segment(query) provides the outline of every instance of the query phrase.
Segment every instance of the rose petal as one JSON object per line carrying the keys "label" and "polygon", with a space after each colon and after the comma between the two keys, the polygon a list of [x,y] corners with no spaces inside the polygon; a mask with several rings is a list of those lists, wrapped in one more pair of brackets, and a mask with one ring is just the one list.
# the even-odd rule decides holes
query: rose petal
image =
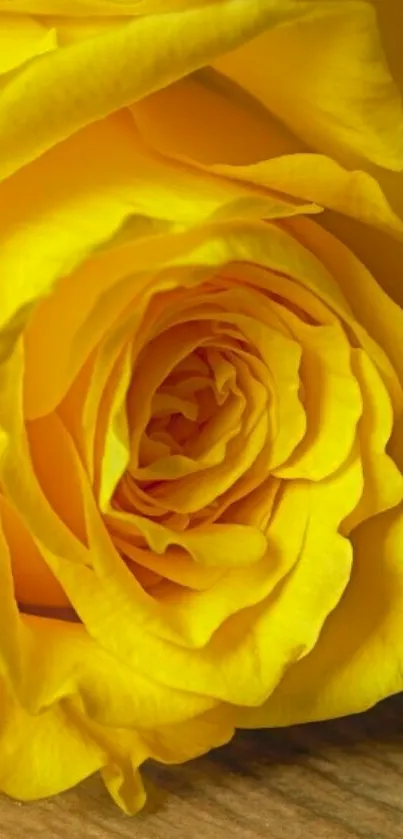
{"label": "rose petal", "polygon": [[84,16],[91,14],[98,16],[107,16],[111,15],[131,16],[135,14],[151,14],[177,10],[183,8],[190,8],[203,4],[205,0],[170,0],[170,10],[166,9],[166,0],[0,0],[0,9],[9,12],[11,3],[16,12],[26,12],[39,15],[59,15],[69,17],[73,15]]}
{"label": "rose petal", "polygon": [[[236,216],[239,202],[243,213],[268,217],[309,211],[306,206],[297,208],[285,200],[258,195],[248,187],[240,187],[227,181],[163,163],[153,158],[140,146],[132,121],[121,113],[87,128],[58,146],[3,184],[0,268],[8,277],[12,294],[0,293],[3,333],[0,349],[7,355],[19,333],[26,325],[25,338],[27,348],[25,398],[27,416],[33,418],[49,412],[63,396],[96,344],[139,290],[129,278],[139,261],[147,275],[158,258],[164,258],[161,236],[164,230],[176,231],[196,226],[218,214],[222,220]],[[115,236],[139,246],[140,252],[125,260],[121,241],[119,250],[113,241]],[[107,242],[111,242],[112,252],[98,252]],[[31,317],[33,306],[38,300],[40,304]],[[168,240],[175,249],[175,236]],[[57,294],[49,294],[57,283]],[[57,326],[63,318],[63,331]]]}
{"label": "rose petal", "polygon": [[[248,565],[259,560],[267,553],[267,540],[263,533],[257,528],[235,524],[222,524],[218,523],[209,527],[203,526],[180,533],[175,532],[154,521],[134,515],[126,515],[117,513],[110,520],[117,523],[121,521],[138,530],[145,538],[151,550],[158,554],[163,555],[170,546],[179,546],[183,548],[193,557],[194,561],[203,565],[221,568],[242,565]],[[168,554],[161,562],[160,568],[163,573],[164,564],[168,565],[176,561],[176,557]]]}
{"label": "rose petal", "polygon": [[252,163],[280,154],[300,152],[304,147],[275,117],[263,108],[259,102],[247,94],[244,89],[210,67],[202,69],[141,100],[131,107],[136,124],[149,145],[166,155],[207,164],[241,164]]}
{"label": "rose petal", "polygon": [[351,366],[351,349],[346,336],[340,325],[313,326],[306,324],[286,310],[282,315],[288,324],[295,340],[299,341],[302,349],[302,358],[300,372],[304,390],[303,402],[307,419],[307,429],[303,439],[288,459],[275,470],[274,475],[287,479],[307,479],[319,481],[338,469],[350,454],[357,432],[357,424],[361,415],[366,409]]}
{"label": "rose petal", "polygon": [[[42,154],[49,148],[90,123],[102,119],[108,114],[132,103],[208,63],[222,53],[235,48],[269,27],[301,15],[299,4],[288,0],[270,2],[269,6],[261,4],[260,0],[221,0],[223,1],[172,13],[140,17],[88,41],[82,41],[56,51],[49,62],[45,56],[41,61],[32,64],[14,78],[2,93],[0,103],[0,153],[1,161],[0,174],[3,178]],[[148,47],[151,41],[153,45],[152,55]]]}
{"label": "rose petal", "polygon": [[[189,600],[185,598],[182,611],[177,597],[170,612],[168,599],[163,625],[161,607],[139,592],[125,566],[119,564],[106,539],[95,510],[91,513],[91,497],[86,498],[89,530],[96,572],[77,564],[58,561],[54,568],[73,602],[83,616],[93,637],[114,654],[125,658],[129,666],[142,673],[150,672],[161,683],[184,690],[191,684],[191,691],[241,704],[259,704],[272,691],[288,664],[310,650],[315,643],[325,618],[339,600],[350,575],[351,551],[349,544],[337,531],[340,521],[354,508],[362,492],[362,473],[359,461],[355,459],[342,471],[318,487],[303,482],[290,484],[269,532],[275,564],[270,575],[267,561],[237,572],[239,587],[213,589],[210,610],[202,594],[194,597],[194,603],[200,602],[200,613],[189,608]],[[199,645],[206,636],[206,620],[227,615],[229,610],[239,612],[240,604],[234,602],[239,590],[243,602],[263,598],[253,615],[244,612],[234,618],[235,623],[226,622],[202,650]],[[265,595],[294,563],[294,571],[265,603]],[[254,568],[261,584],[250,592],[248,580]],[[186,636],[186,644],[197,644],[197,650],[182,646]],[[246,618],[250,630],[252,617],[253,633],[244,631]],[[164,646],[170,636],[169,656]],[[106,590],[101,580],[107,580]]]}
{"label": "rose petal", "polygon": [[401,620],[402,585],[401,548],[403,537],[403,515],[400,507],[367,520],[354,534],[353,541],[355,556],[352,576],[344,596],[328,619],[313,651],[303,660],[289,670],[275,692],[260,709],[238,711],[237,724],[242,727],[285,725],[355,713],[372,706],[384,698],[401,690],[403,663]]}
{"label": "rose petal", "polygon": [[[312,226],[308,219],[287,221],[287,227],[295,232],[300,242],[321,260],[322,265],[332,272],[334,280],[349,307],[350,311],[333,297],[331,305],[353,329],[363,347],[376,363],[386,381],[395,405],[402,407],[402,388],[397,376],[402,380],[403,372],[403,310],[393,302],[363,264],[344,244],[318,225]],[[326,291],[315,282],[317,293],[325,300]],[[350,312],[355,314],[352,321]]]}
{"label": "rose petal", "polygon": [[[70,606],[67,596],[57,580],[52,574],[43,559],[38,548],[26,529],[20,517],[12,506],[4,497],[0,495],[0,513],[3,532],[8,549],[13,581],[14,595],[19,604],[64,607]],[[10,631],[11,623],[9,625],[7,635]]]}
{"label": "rose petal", "polygon": [[365,408],[359,422],[359,437],[364,473],[363,495],[356,509],[343,524],[343,532],[347,533],[364,520],[397,505],[403,498],[403,477],[397,465],[386,450],[391,437],[395,421],[391,400],[384,384],[373,362],[363,351],[357,349],[352,351],[352,362],[354,373],[360,385]]}
{"label": "rose petal", "polygon": [[118,524],[113,527],[114,519],[108,521],[113,542],[125,560],[130,560],[134,563],[136,579],[138,575],[138,569],[149,570],[161,579],[168,580],[190,589],[203,590],[210,588],[226,573],[226,566],[207,566],[195,562],[193,556],[180,549],[170,548],[168,556],[154,553],[148,547],[144,549],[137,546],[138,538],[130,539],[133,528],[131,518],[129,514],[123,523],[121,518]]}
{"label": "rose petal", "polygon": [[302,154],[284,155],[248,166],[209,166],[208,170],[221,175],[276,190],[299,199],[312,202],[329,209],[352,217],[367,224],[372,225],[403,238],[403,219],[393,211],[380,185],[374,177],[364,171],[359,170],[349,171],[330,158],[322,154]]}
{"label": "rose petal", "polygon": [[82,500],[80,490],[80,484],[74,462],[74,449],[72,441],[58,416],[53,413],[27,424],[27,435],[30,457],[25,467],[27,473],[32,469],[48,505],[52,507],[56,518],[63,522],[81,542],[86,543],[86,533],[82,507]]}
{"label": "rose petal", "polygon": [[[401,99],[388,70],[381,46],[377,24],[376,11],[369,2],[310,3],[311,17],[267,32],[239,48],[214,60],[214,66],[247,89],[310,146],[343,162],[355,163],[359,160],[374,162],[381,166],[399,171],[403,164],[403,115]],[[286,68],[278,85],[278,67]],[[273,71],[268,70],[268,55]]]}
{"label": "rose petal", "polygon": [[0,762],[0,789],[10,796],[27,801],[56,794],[78,783],[104,765],[106,757],[102,749],[79,729],[61,707],[53,708],[35,716],[30,716],[20,708],[11,697],[5,699],[2,715],[1,753]]}
{"label": "rose petal", "polygon": [[0,444],[2,449],[1,470],[1,481],[4,492],[21,516],[29,532],[38,536],[38,544],[43,546],[41,539],[45,541],[48,550],[60,556],[69,556],[72,561],[82,562],[84,557],[83,544],[55,513],[41,489],[40,484],[32,469],[29,447],[23,416],[22,394],[23,386],[23,355],[21,343],[19,341],[8,361],[0,365],[0,388],[2,395],[0,407],[0,423],[1,427]]}
{"label": "rose petal", "polygon": [[[0,75],[21,66],[34,57],[57,48],[57,37],[55,29],[46,26],[30,17],[12,14],[0,15]],[[9,5],[9,11],[14,12],[14,8]]]}

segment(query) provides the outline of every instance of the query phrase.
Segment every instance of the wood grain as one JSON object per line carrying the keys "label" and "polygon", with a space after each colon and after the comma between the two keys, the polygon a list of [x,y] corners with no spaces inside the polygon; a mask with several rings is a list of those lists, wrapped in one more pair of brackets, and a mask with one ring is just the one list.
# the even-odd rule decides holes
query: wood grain
{"label": "wood grain", "polygon": [[21,804],[0,797],[0,839],[43,839],[118,839],[257,839],[264,836],[270,839],[403,839],[403,695],[384,702],[365,714],[334,722],[294,727],[287,730],[243,732],[227,747],[186,765],[168,768],[150,764],[144,769],[150,799],[147,807],[138,817],[130,818],[120,813],[110,800],[98,777],[94,776],[75,789],[52,799],[33,804]]}

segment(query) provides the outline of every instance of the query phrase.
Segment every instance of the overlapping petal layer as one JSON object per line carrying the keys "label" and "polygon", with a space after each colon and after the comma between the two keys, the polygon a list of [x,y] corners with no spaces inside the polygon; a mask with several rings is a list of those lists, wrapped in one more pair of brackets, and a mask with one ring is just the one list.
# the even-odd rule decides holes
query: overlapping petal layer
{"label": "overlapping petal layer", "polygon": [[[262,685],[251,676],[241,685],[227,678],[225,693],[215,684],[209,660],[231,641],[231,658],[237,648],[230,618],[243,609],[254,608],[268,620],[303,566],[302,558],[334,539],[334,550],[346,555],[346,568],[339,559],[340,582],[329,588],[330,595],[346,584],[349,572],[349,545],[338,532],[343,521],[354,514],[365,487],[367,504],[374,505],[384,470],[374,471],[371,447],[367,461],[360,456],[368,437],[359,419],[367,413],[366,392],[353,360],[355,352],[335,311],[346,311],[350,330],[356,325],[346,300],[328,272],[295,238],[269,223],[239,223],[178,235],[174,258],[156,254],[154,271],[133,263],[139,274],[123,280],[132,294],[110,330],[110,311],[103,307],[104,331],[94,349],[81,359],[94,374],[81,394],[79,380],[73,381],[55,413],[25,422],[18,408],[23,381],[17,352],[3,368],[14,392],[2,410],[2,425],[10,435],[4,457],[3,482],[8,496],[20,508],[50,570],[61,583],[73,608],[99,642],[115,651],[136,642],[135,625],[143,633],[141,654],[128,646],[124,656],[137,670],[166,656],[164,644],[174,642],[178,653],[170,649],[170,675],[157,665],[158,679],[182,690],[181,672],[188,674],[196,650],[193,690],[205,692],[204,681],[217,698],[256,704],[262,697]],[[191,383],[184,361],[193,357],[218,400],[210,400],[200,429],[195,412],[186,418],[184,438],[177,435],[177,404],[165,411],[165,434],[172,442],[162,452],[148,449],[149,465],[139,462],[139,442],[155,421],[151,409],[162,386],[174,396],[176,382]],[[267,510],[263,529],[248,521],[250,493],[260,493]],[[388,503],[397,503],[403,491],[400,473],[390,467]],[[379,347],[374,355],[379,384],[393,374]],[[361,326],[356,327],[356,340],[362,340],[364,357],[374,347]],[[153,572],[146,590],[135,578],[138,565]],[[283,516],[294,518],[297,511],[302,527],[288,533]],[[141,244],[119,246],[126,259],[141,252]],[[189,568],[198,564],[194,586],[189,588]],[[15,481],[15,464],[25,461],[22,477]],[[377,457],[381,458],[389,433],[385,430]],[[64,480],[60,481],[54,467],[55,451]],[[343,433],[334,434],[342,410]],[[365,468],[371,469],[373,485],[365,482]],[[298,621],[294,621],[296,637],[304,638]],[[183,565],[184,581],[175,560],[178,554]],[[115,456],[118,443],[123,453],[122,462]],[[326,502],[327,492],[335,492],[336,500]],[[121,469],[111,477],[109,463]],[[76,425],[69,427],[74,404]],[[126,492],[125,481],[132,484],[133,493]],[[247,282],[249,260],[254,265]],[[142,308],[136,305],[140,287]],[[288,274],[282,283],[278,271]],[[176,571],[163,573],[172,564]]]}
{"label": "overlapping petal layer", "polygon": [[[374,6],[364,0],[328,3],[293,0],[174,0],[168,7],[157,0],[20,0],[12,5],[0,0],[0,42],[8,45],[0,60],[0,271],[0,482],[0,789],[25,800],[56,793],[98,769],[119,806],[132,812],[145,801],[138,768],[149,757],[165,762],[183,761],[229,740],[236,726],[283,724],[359,710],[402,687],[399,573],[403,495],[401,420],[403,405],[403,316],[399,286],[403,225],[399,186],[403,159],[401,99],[382,55]],[[372,242],[394,241],[387,253],[388,279],[363,238],[370,225],[377,229]],[[342,230],[347,218],[359,257],[329,232]],[[395,12],[378,11],[387,45]],[[391,70],[399,84],[400,62],[391,56]]]}
{"label": "overlapping petal layer", "polygon": [[[168,691],[184,706],[192,719],[194,703],[258,706],[268,698],[291,663],[313,656],[321,626],[349,583],[353,551],[347,534],[363,520],[399,503],[403,495],[403,476],[384,451],[403,396],[389,360],[355,317],[334,275],[295,236],[275,224],[249,221],[211,223],[207,227],[159,237],[162,246],[158,251],[146,240],[119,243],[94,257],[97,268],[114,263],[115,312],[106,304],[111,288],[80,313],[77,335],[80,367],[76,376],[73,368],[52,412],[26,417],[30,382],[22,368],[35,332],[21,340],[2,367],[3,488],[8,501],[4,508],[4,527],[15,594],[24,609],[27,581],[21,571],[21,539],[26,527],[32,534],[33,607],[38,615],[49,606],[70,609],[73,620],[75,673],[66,681],[45,666],[36,701],[32,666],[38,641],[30,627],[13,612],[15,631],[5,652],[6,669],[18,702],[28,715],[39,700],[48,708],[50,731],[55,724],[71,739],[78,724],[90,744],[83,757],[82,776],[97,766],[121,765],[108,744],[96,731],[99,717],[121,727],[128,711],[107,701],[99,708],[99,685],[85,657],[77,663],[77,644],[93,644],[117,662],[124,661],[140,701],[152,681],[162,714]],[[149,754],[138,729],[147,728],[144,719],[134,726],[133,741],[123,743],[140,764]],[[34,314],[46,335],[48,320],[60,304],[57,291]],[[48,791],[45,780],[30,793],[17,769],[18,782],[4,781],[4,788],[14,792],[20,783],[28,797]],[[64,300],[76,299],[76,274],[64,281]],[[124,703],[120,676],[113,676],[115,701]],[[210,746],[224,737],[222,724],[215,725]],[[18,510],[25,525],[18,527],[9,504]],[[92,324],[93,343],[79,342]],[[122,805],[136,799],[133,784]],[[310,229],[293,222],[297,232],[310,234]],[[64,776],[56,783],[69,785],[73,780]],[[14,598],[4,592],[10,610]]]}

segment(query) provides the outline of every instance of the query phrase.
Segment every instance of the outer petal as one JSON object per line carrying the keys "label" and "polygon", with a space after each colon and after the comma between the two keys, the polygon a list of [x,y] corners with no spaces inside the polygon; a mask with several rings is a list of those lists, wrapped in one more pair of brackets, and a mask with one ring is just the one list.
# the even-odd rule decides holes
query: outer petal
{"label": "outer petal", "polygon": [[27,714],[1,686],[2,723],[0,733],[0,791],[23,800],[30,800],[55,794],[74,785],[104,765],[106,761],[105,753],[91,738],[78,728],[61,707],[44,711],[41,715],[33,716]]}
{"label": "outer petal", "polygon": [[[242,85],[314,149],[327,153],[343,162],[372,162],[394,170],[402,169],[403,162],[403,115],[401,99],[390,75],[382,52],[374,6],[368,2],[336,0],[334,2],[309,4],[313,13],[310,19],[269,31],[240,48],[217,59],[214,63],[217,68]],[[284,67],[279,85],[277,69]],[[268,59],[273,70],[268,70]]]}
{"label": "outer petal", "polygon": [[78,42],[56,52],[49,61],[46,57],[32,64],[12,80],[0,97],[0,177],[4,178],[80,128],[140,99],[210,62],[222,53],[235,48],[270,27],[293,18],[301,19],[301,5],[295,0],[223,0],[168,14],[146,15],[88,41]]}
{"label": "outer petal", "polygon": [[339,716],[360,711],[371,706],[385,697],[403,689],[403,646],[402,615],[403,581],[401,557],[403,538],[403,510],[401,506],[365,522],[353,535],[354,561],[351,579],[344,595],[333,614],[329,617],[314,650],[305,659],[289,669],[276,691],[260,709],[240,710],[237,714],[237,726],[254,727],[292,724],[298,722]]}
{"label": "outer petal", "polygon": [[23,671],[23,656],[22,645],[24,641],[23,632],[15,599],[9,551],[3,532],[1,532],[0,543],[0,670],[0,679],[10,685],[21,680]]}
{"label": "outer petal", "polygon": [[22,616],[21,626],[25,633],[20,635],[26,646],[21,646],[24,657],[21,681],[13,677],[13,690],[20,703],[28,713],[36,715],[73,697],[91,720],[105,727],[140,728],[150,728],[181,723],[215,707],[215,700],[201,695],[192,695],[185,691],[172,690],[154,680],[153,676],[147,677],[132,669],[117,656],[112,655],[90,637],[86,629],[81,624],[32,616]]}
{"label": "outer petal", "polygon": [[187,722],[148,729],[109,728],[100,725],[89,718],[77,699],[70,699],[35,716],[26,714],[0,684],[0,706],[3,724],[0,731],[0,790],[15,798],[28,801],[55,794],[74,785],[100,768],[104,781],[117,804],[127,813],[136,813],[143,805],[146,797],[138,770],[139,765],[149,757],[169,763],[181,762],[227,742],[233,734],[232,715],[227,713],[208,712]]}
{"label": "outer petal", "polygon": [[359,170],[350,171],[342,167],[329,157],[312,153],[287,155],[246,167],[236,166],[214,166],[208,168],[218,174],[263,186],[271,190],[277,190],[287,195],[307,201],[312,201],[326,208],[351,217],[365,223],[378,227],[403,239],[403,220],[394,212],[375,177]]}
{"label": "outer petal", "polygon": [[47,27],[34,19],[27,16],[5,15],[0,14],[0,74],[16,69],[35,56],[40,55],[57,47],[57,40],[55,30]]}
{"label": "outer petal", "polygon": [[348,533],[364,520],[396,506],[403,500],[403,475],[399,466],[399,458],[395,458],[389,449],[393,430],[399,427],[400,421],[396,422],[389,394],[372,360],[360,350],[355,349],[352,356],[354,374],[359,382],[365,407],[359,425],[359,441],[364,474],[364,488],[363,495],[356,509],[343,524],[343,532]]}

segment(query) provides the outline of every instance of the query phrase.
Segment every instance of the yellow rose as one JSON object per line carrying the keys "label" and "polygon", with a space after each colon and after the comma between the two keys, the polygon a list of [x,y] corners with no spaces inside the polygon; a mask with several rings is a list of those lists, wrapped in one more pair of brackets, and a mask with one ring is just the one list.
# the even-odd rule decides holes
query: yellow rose
{"label": "yellow rose", "polygon": [[62,791],[98,769],[119,806],[132,813],[145,801],[138,768],[149,757],[168,764],[187,760],[229,740],[236,727],[283,725],[358,711],[403,688],[402,603],[403,486],[401,433],[403,400],[402,208],[403,130],[400,65],[393,44],[397,6],[379,3],[379,22],[371,2],[302,0],[21,0],[0,0],[0,524],[0,790],[26,800]]}

